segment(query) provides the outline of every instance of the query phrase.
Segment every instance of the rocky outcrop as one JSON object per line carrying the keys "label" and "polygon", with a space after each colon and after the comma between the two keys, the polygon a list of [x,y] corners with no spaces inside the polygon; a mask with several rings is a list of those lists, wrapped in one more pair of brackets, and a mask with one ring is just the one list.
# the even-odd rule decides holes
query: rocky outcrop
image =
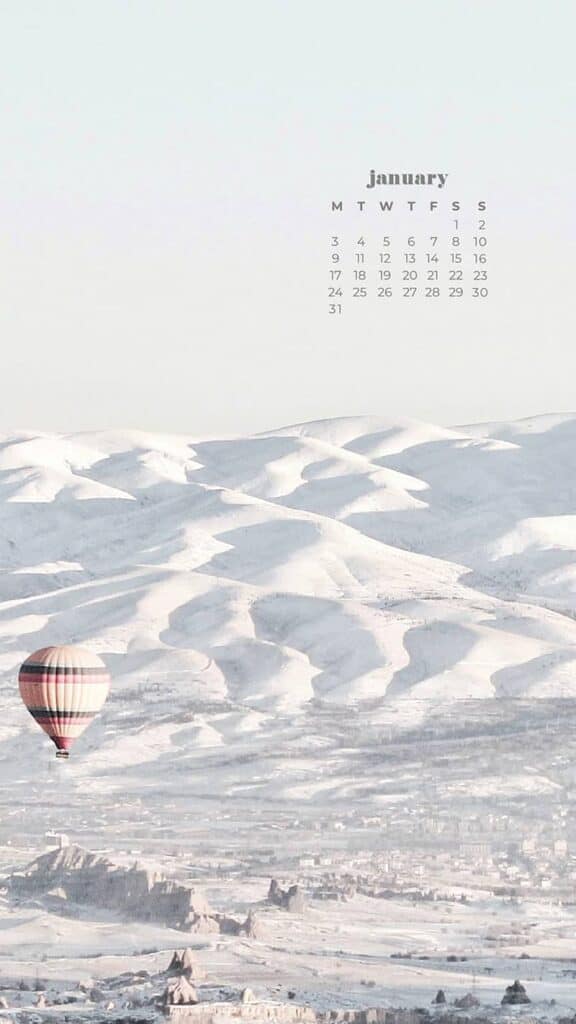
{"label": "rocky outcrop", "polygon": [[241,927],[240,932],[244,936],[258,940],[263,938],[263,932],[259,918],[255,915],[253,911],[250,911],[245,921]]}
{"label": "rocky outcrop", "polygon": [[198,1004],[198,998],[196,990],[186,976],[183,975],[171,980],[166,987],[163,998],[163,1002],[165,1006],[173,1006],[184,1005],[189,1006]]}
{"label": "rocky outcrop", "polygon": [[232,931],[233,925],[238,932],[243,925],[214,912],[205,899],[191,887],[177,882],[138,864],[128,868],[74,845],[44,854],[31,863],[25,871],[12,875],[9,880],[10,892],[19,896],[36,898],[45,896],[57,889],[64,902],[108,908],[130,919],[161,923],[173,928],[191,932],[211,932]]}
{"label": "rocky outcrop", "polygon": [[531,1001],[527,994],[525,987],[521,984],[519,980],[515,980],[513,984],[508,986],[501,1001],[501,1005],[517,1005],[530,1003]]}
{"label": "rocky outcrop", "polygon": [[435,997],[432,1001],[433,1005],[441,1005],[446,1004],[447,1000],[444,992],[441,988],[437,993]]}
{"label": "rocky outcrop", "polygon": [[186,976],[189,980],[200,981],[205,979],[205,973],[196,960],[193,950],[189,947],[182,950],[175,950],[167,972]]}
{"label": "rocky outcrop", "polygon": [[479,999],[474,994],[470,992],[459,998],[455,999],[454,1004],[456,1008],[467,1010],[477,1008],[481,1005]]}
{"label": "rocky outcrop", "polygon": [[272,879],[270,883],[268,894],[268,900],[273,904],[294,913],[302,913],[305,909],[306,904],[304,894],[299,885],[292,885],[287,890],[283,890],[276,879]]}
{"label": "rocky outcrop", "polygon": [[393,1010],[378,1007],[361,1010],[331,1010],[327,1014],[321,1013],[317,1015],[318,1024],[339,1024],[343,1022],[347,1024],[426,1024],[431,1020],[446,1020],[443,1016],[439,1018],[432,1018],[424,1011],[403,1009]]}
{"label": "rocky outcrop", "polygon": [[[167,1008],[168,1019],[175,1024],[226,1024],[237,1019],[252,1022],[268,1022],[268,1024],[301,1024],[361,1024],[426,1024],[434,1019],[449,1024],[463,1024],[462,1017],[455,1017],[449,1021],[447,1017],[440,1018],[429,1016],[419,1010],[392,1010],[381,1008],[358,1010],[335,1010],[317,1014],[312,1008],[292,1003],[277,1003],[240,1001],[235,1003],[216,1003],[202,1002],[195,1006],[171,1006]],[[488,1024],[487,1020],[478,1024]]]}
{"label": "rocky outcrop", "polygon": [[233,1003],[215,1003],[203,1002],[195,1006],[167,1006],[168,1019],[176,1024],[225,1024],[236,1019],[257,1022],[268,1022],[268,1024],[316,1024],[317,1018],[316,1014],[311,1008],[289,1004],[243,1002]]}
{"label": "rocky outcrop", "polygon": [[89,991],[88,996],[91,1002],[96,1003],[101,1003],[105,1001],[106,997],[104,992],[98,987],[94,987]]}

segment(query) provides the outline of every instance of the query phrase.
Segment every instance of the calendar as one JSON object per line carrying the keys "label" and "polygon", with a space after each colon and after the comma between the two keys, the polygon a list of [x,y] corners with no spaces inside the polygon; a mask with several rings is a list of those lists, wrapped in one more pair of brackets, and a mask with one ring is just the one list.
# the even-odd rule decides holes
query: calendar
{"label": "calendar", "polygon": [[352,313],[360,306],[385,306],[392,302],[434,302],[445,298],[455,303],[466,298],[487,302],[491,295],[490,258],[490,208],[485,197],[461,199],[457,187],[450,187],[450,176],[447,172],[422,174],[381,173],[371,168],[361,196],[349,199],[333,198],[329,204],[330,220],[327,240],[326,293],[328,315],[337,317]]}

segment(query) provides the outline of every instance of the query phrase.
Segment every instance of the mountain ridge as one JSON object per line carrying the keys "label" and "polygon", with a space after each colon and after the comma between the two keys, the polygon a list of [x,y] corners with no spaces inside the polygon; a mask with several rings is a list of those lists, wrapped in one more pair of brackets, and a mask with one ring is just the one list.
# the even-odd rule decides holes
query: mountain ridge
{"label": "mountain ridge", "polygon": [[[576,437],[576,417],[549,417],[517,423],[500,426],[499,437],[488,437],[485,426],[450,429],[409,420],[353,417],[299,424],[248,437],[213,439],[117,431],[60,435],[4,434],[0,443],[0,683],[6,702],[0,759],[6,759],[14,737],[38,743],[13,687],[18,664],[32,650],[50,643],[87,642],[105,658],[113,674],[113,699],[87,737],[115,732],[118,706],[125,724],[139,719],[129,702],[136,686],[155,707],[157,686],[184,720],[192,707],[235,707],[255,735],[279,716],[301,714],[314,700],[345,706],[367,701],[568,698],[576,695],[576,542],[572,541],[576,495],[576,458],[566,437]],[[215,729],[213,717],[200,717],[187,734],[198,750],[227,743],[236,733],[232,720]],[[170,753],[175,738],[168,732],[161,748]]]}

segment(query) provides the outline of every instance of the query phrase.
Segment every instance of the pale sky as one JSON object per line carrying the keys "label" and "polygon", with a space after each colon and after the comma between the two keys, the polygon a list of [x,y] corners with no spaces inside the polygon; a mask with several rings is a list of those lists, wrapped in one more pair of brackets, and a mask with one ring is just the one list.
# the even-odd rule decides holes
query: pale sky
{"label": "pale sky", "polygon": [[[411,416],[446,423],[508,418],[575,407],[574,161],[576,15],[573,0],[395,0],[214,0],[0,0],[0,81],[2,142],[0,263],[3,388],[0,429],[75,430],[115,426],[201,434],[242,433],[320,417],[359,414]],[[487,198],[490,204],[491,298],[486,304],[394,304],[329,320],[325,298],[330,199],[363,197],[370,167],[391,171],[448,171],[451,195]]]}

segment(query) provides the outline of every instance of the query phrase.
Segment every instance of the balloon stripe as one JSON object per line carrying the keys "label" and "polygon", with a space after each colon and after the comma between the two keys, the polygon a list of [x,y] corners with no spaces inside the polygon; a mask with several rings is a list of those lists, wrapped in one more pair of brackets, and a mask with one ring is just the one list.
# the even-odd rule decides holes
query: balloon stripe
{"label": "balloon stripe", "polygon": [[93,718],[97,711],[59,710],[55,712],[49,708],[33,708],[29,707],[28,710],[37,721],[44,720],[53,718],[58,721],[86,718]]}
{"label": "balloon stripe", "polygon": [[101,675],[108,676],[108,671],[105,666],[92,665],[86,666],[44,664],[39,662],[37,663],[27,661],[23,665],[21,671],[27,674],[66,675],[76,675],[80,676]]}

